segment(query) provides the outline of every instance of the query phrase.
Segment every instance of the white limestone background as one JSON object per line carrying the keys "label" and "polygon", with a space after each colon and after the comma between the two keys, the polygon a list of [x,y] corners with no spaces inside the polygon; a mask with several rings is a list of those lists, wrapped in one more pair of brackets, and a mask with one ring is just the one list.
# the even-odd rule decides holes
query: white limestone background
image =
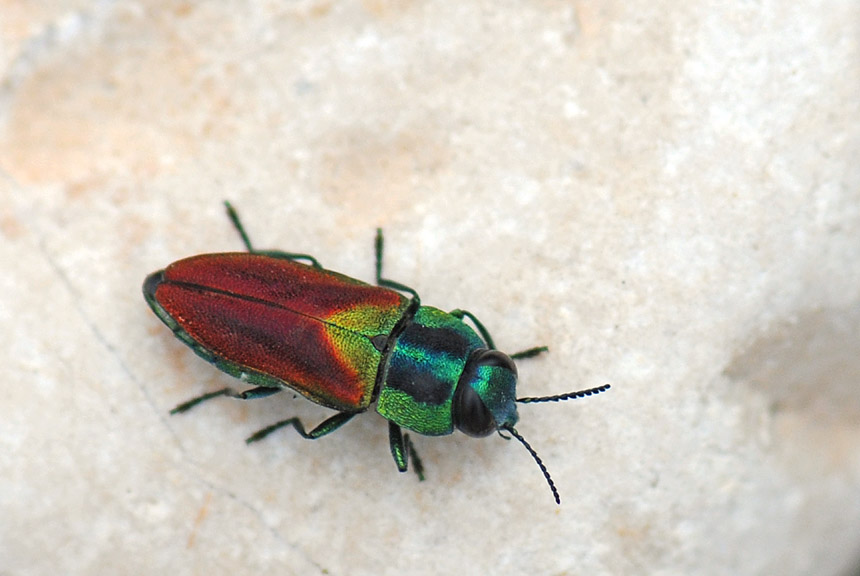
{"label": "white limestone background", "polygon": [[[860,563],[860,4],[846,1],[780,3],[530,2],[86,2],[0,3],[0,314],[3,399],[0,403],[0,573],[5,574],[712,574],[847,575]],[[139,287],[146,274],[188,254],[242,249],[219,202],[233,199],[258,246],[313,253],[329,268],[370,280],[374,227],[387,230],[386,275],[416,288],[428,305],[472,310],[506,351],[547,343],[552,354],[521,364],[520,394],[550,394],[612,382],[607,394],[560,405],[522,406],[519,429],[545,459],[564,501],[556,508],[537,468],[521,447],[495,438],[417,438],[428,481],[395,473],[383,419],[369,414],[315,444],[286,431],[248,448],[242,441],[252,431],[291,414],[316,424],[330,412],[287,394],[256,402],[215,401],[179,418],[166,415],[178,401],[231,383],[171,336],[145,305]]]}

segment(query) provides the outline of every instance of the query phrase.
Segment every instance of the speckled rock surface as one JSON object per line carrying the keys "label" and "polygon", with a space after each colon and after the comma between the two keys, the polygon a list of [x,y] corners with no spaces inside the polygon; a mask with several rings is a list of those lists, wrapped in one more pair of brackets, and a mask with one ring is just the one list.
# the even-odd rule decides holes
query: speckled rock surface
{"label": "speckled rock surface", "polygon": [[[742,4],[631,2],[306,2],[91,2],[5,3],[0,18],[0,312],[4,390],[0,418],[0,574],[453,574],[851,574],[860,562],[860,93],[860,4],[840,1]],[[139,290],[145,275],[185,255],[242,248],[223,212],[222,199],[234,201],[257,245],[314,254],[328,267],[365,280],[373,278],[373,228],[387,230],[386,275],[417,289],[429,306],[469,309],[482,319],[504,351],[546,343],[552,353],[521,364],[520,394],[541,395],[612,383],[606,395],[560,405],[522,406],[519,428],[549,466],[564,501],[556,508],[535,464],[517,444],[455,436],[415,440],[427,468],[427,482],[398,475],[389,456],[385,420],[371,413],[316,443],[286,431],[247,448],[246,435],[289,414],[317,423],[331,412],[286,394],[255,402],[214,401],[184,416],[168,417],[169,409],[193,395],[231,383],[178,342],[148,309]]]}

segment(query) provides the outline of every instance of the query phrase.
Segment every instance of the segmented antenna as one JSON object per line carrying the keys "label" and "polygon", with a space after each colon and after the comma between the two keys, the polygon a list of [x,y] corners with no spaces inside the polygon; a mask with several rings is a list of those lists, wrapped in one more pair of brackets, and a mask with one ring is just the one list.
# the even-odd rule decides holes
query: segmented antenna
{"label": "segmented antenna", "polygon": [[518,440],[527,450],[531,455],[541,470],[551,490],[557,504],[560,505],[560,496],[546,467],[540,458],[525,439],[511,426],[507,426],[502,428]]}
{"label": "segmented antenna", "polygon": [[605,391],[612,387],[608,384],[607,384],[594,388],[567,393],[559,395],[542,397],[532,397],[518,398],[515,402],[522,403],[556,402],[572,399],[581,398],[597,394]]}

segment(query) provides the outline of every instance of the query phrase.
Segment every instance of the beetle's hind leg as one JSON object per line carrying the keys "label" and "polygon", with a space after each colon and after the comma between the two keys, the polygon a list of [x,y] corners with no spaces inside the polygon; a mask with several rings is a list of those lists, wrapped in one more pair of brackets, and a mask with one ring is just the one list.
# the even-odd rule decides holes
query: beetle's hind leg
{"label": "beetle's hind leg", "polygon": [[244,400],[263,398],[270,396],[281,391],[281,388],[265,387],[262,386],[240,392],[228,387],[193,398],[180,404],[171,410],[169,414],[179,414],[187,411],[201,403],[214,398],[224,396]]}
{"label": "beetle's hind leg", "polygon": [[246,439],[246,443],[250,443],[258,441],[264,438],[273,432],[287,426],[291,426],[304,438],[314,440],[326,435],[336,430],[345,424],[358,413],[356,412],[341,412],[325,420],[310,432],[306,432],[304,426],[299,418],[295,417],[278,422],[258,431]]}
{"label": "beetle's hind leg", "polygon": [[305,261],[315,268],[322,269],[320,263],[312,256],[305,254],[283,252],[279,250],[260,250],[254,249],[242,223],[235,209],[229,201],[224,202],[228,217],[240,236],[248,252],[255,254],[259,254],[275,258],[296,261]]}
{"label": "beetle's hind leg", "polygon": [[243,225],[240,220],[238,214],[230,202],[225,200],[224,203],[228,217],[240,236],[249,253],[250,252],[255,252],[251,244],[249,237],[246,232]]}
{"label": "beetle's hind leg", "polygon": [[277,250],[253,250],[253,254],[259,254],[279,259],[283,259],[293,261],[304,261],[314,268],[323,269],[322,265],[318,261],[317,259],[312,256],[306,254],[290,253]]}
{"label": "beetle's hind leg", "polygon": [[[286,426],[292,425],[301,436],[307,439],[317,439],[330,433],[342,426],[358,413],[354,412],[340,412],[324,421],[310,432],[306,432],[303,423],[297,418],[292,418],[278,422],[258,431],[246,439],[247,443],[258,441],[275,431]],[[228,387],[193,398],[171,409],[170,414],[176,414],[185,412],[201,403],[214,398],[224,396],[244,400],[264,398],[280,392],[282,388],[277,388],[261,386],[241,392]]]}
{"label": "beetle's hind leg", "polygon": [[389,422],[389,436],[391,452],[398,469],[401,472],[407,472],[409,459],[411,460],[413,468],[420,481],[424,481],[424,468],[422,463],[408,434],[402,434],[400,427],[392,422]]}

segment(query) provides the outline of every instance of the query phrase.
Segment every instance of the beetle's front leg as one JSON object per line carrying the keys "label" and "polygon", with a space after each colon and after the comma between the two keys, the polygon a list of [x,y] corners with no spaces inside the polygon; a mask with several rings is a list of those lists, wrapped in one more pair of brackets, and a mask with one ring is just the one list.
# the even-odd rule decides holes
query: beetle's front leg
{"label": "beetle's front leg", "polygon": [[510,358],[515,360],[519,359],[523,359],[532,358],[542,353],[550,351],[547,346],[538,346],[540,347],[535,347],[518,352],[511,355]]}
{"label": "beetle's front leg", "polygon": [[[457,309],[450,312],[450,314],[462,320],[464,317],[468,317],[476,327],[490,349],[495,349],[494,341],[488,331],[475,315],[468,311],[460,309]],[[510,355],[511,360],[531,358],[548,351],[548,347],[544,346],[538,346],[521,351]]]}

